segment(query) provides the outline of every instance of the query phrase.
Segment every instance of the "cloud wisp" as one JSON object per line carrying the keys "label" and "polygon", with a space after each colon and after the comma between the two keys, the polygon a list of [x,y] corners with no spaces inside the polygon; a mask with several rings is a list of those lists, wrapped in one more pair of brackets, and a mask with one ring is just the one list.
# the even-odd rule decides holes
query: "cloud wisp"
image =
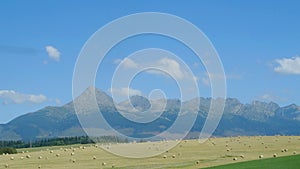
{"label": "cloud wisp", "polygon": [[48,55],[50,59],[51,59],[58,62],[59,61],[60,61],[61,54],[59,50],[56,48],[52,46],[46,46],[45,48]]}
{"label": "cloud wisp", "polygon": [[3,103],[8,104],[12,103],[17,104],[30,103],[37,104],[42,103],[48,100],[49,99],[45,96],[41,94],[39,95],[29,94],[25,94],[17,92],[13,90],[0,90],[0,99],[4,100],[3,101]]}
{"label": "cloud wisp", "polygon": [[108,89],[108,92],[110,92],[114,98],[116,100],[120,100],[120,99],[122,100],[124,98],[128,98],[129,95],[129,97],[132,96],[137,95],[142,96],[142,92],[139,90],[126,87],[123,87],[119,88],[112,88]]}
{"label": "cloud wisp", "polygon": [[278,73],[289,74],[296,74],[300,75],[300,57],[298,56],[290,58],[288,58],[276,59],[275,62],[277,62],[278,66],[277,65],[274,69],[274,71]]}

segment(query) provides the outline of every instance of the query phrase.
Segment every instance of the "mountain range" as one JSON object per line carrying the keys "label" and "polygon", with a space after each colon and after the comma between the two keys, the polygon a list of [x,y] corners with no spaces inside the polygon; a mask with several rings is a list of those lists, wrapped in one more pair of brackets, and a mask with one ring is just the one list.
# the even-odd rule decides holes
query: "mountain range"
{"label": "mountain range", "polygon": [[[180,115],[187,119],[191,116],[195,117],[195,122],[188,136],[187,137],[193,138],[198,136],[203,126],[209,110],[212,98],[197,98],[187,101],[181,101],[178,99],[167,99],[149,100],[142,96],[132,96],[127,100],[116,104],[111,97],[104,92],[93,87],[89,87],[79,96],[73,101],[59,107],[46,107],[35,112],[28,113],[18,117],[5,124],[0,124],[0,140],[32,140],[42,138],[47,138],[73,136],[81,136],[86,134],[82,128],[76,114],[74,107],[74,101],[84,116],[99,113],[97,108],[101,110],[102,115],[109,124],[123,134],[133,137],[143,138],[152,136],[169,128],[177,118],[180,110]],[[254,101],[248,104],[241,103],[238,99],[228,97],[225,101],[225,106],[223,115],[217,128],[213,134],[215,136],[257,135],[300,135],[300,107],[295,104],[282,107],[272,101],[268,103],[259,101]],[[91,105],[91,99],[95,98],[96,95],[97,109]],[[181,132],[179,126],[176,131]],[[201,103],[198,108],[197,103]],[[189,124],[189,121],[184,122]]]}

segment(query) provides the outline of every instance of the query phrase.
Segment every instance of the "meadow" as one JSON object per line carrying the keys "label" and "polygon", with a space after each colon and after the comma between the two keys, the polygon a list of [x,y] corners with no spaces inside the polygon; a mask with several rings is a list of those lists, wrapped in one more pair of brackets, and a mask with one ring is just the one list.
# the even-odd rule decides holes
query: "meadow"
{"label": "meadow", "polygon": [[[148,158],[125,158],[112,154],[101,148],[101,145],[90,144],[84,145],[77,145],[49,147],[18,149],[19,154],[0,155],[0,168],[23,169],[45,168],[48,169],[88,169],[111,168],[123,168],[127,169],[142,168],[182,168],[189,169],[210,167],[229,164],[235,165],[226,168],[232,168],[236,165],[249,166],[253,163],[253,166],[261,166],[269,163],[264,160],[276,160],[278,164],[285,164],[296,165],[300,158],[297,154],[300,150],[300,136],[258,136],[252,137],[244,136],[242,137],[234,137],[212,138],[201,144],[196,140],[184,140],[178,144],[175,148],[154,157]],[[162,141],[160,142],[130,143],[122,144],[115,144],[109,145],[111,149],[117,149],[121,146],[126,146],[131,151],[135,151],[135,147],[142,146],[147,147],[153,151],[159,151],[161,147],[172,143],[172,141]],[[235,168],[242,168],[240,166]]]}
{"label": "meadow", "polygon": [[260,168],[265,169],[294,169],[299,168],[300,164],[300,155],[295,155],[291,156],[286,156],[275,158],[271,158],[260,160],[247,161],[245,162],[230,164],[213,167],[205,168],[208,169],[256,169]]}

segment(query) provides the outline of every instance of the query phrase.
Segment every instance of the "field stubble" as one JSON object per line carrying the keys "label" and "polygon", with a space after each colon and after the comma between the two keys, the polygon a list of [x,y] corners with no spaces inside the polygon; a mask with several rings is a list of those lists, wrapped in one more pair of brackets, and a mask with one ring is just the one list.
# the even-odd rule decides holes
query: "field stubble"
{"label": "field stubble", "polygon": [[[77,145],[57,147],[48,147],[21,149],[18,150],[19,154],[5,155],[0,155],[0,168],[21,169],[32,169],[36,168],[55,169],[88,169],[111,168],[162,168],[184,168],[189,169],[206,167],[252,160],[259,159],[259,155],[262,159],[271,158],[276,154],[276,157],[293,155],[300,151],[300,136],[254,136],[252,137],[244,136],[242,137],[211,138],[204,143],[200,144],[197,140],[184,140],[174,148],[168,151],[154,157],[137,159],[120,157],[107,152],[101,148],[101,145]],[[103,145],[104,149],[117,149],[125,145],[128,151],[135,151],[136,147],[142,146],[146,150],[159,152],[163,146],[168,146],[172,141],[163,141],[159,142],[134,143],[120,144]],[[29,155],[30,159],[25,157]]]}

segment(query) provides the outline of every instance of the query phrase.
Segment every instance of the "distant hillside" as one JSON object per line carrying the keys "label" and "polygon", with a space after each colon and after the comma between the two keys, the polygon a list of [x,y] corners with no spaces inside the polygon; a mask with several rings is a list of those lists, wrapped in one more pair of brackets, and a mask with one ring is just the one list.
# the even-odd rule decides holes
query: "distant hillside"
{"label": "distant hillside", "polygon": [[[170,127],[177,117],[181,105],[184,116],[196,115],[196,122],[189,136],[196,137],[201,130],[207,115],[209,109],[211,98],[198,98],[183,102],[175,99],[165,100],[149,100],[141,96],[133,96],[127,101],[122,102],[115,106],[111,97],[105,93],[94,88],[90,87],[75,99],[76,103],[81,105],[80,108],[85,114],[97,113],[97,110],[90,105],[90,101],[93,97],[93,92],[95,91],[97,102],[102,113],[106,120],[114,127],[124,132],[123,134],[141,138],[153,135],[155,133],[161,132]],[[300,135],[300,107],[294,104],[282,107],[273,102],[267,103],[265,102],[255,101],[249,104],[242,104],[239,100],[232,98],[227,98],[224,113],[219,125],[214,134],[216,136],[249,135]],[[0,140],[31,140],[39,138],[65,137],[68,136],[83,136],[85,134],[78,120],[73,107],[74,103],[72,102],[60,107],[46,107],[40,110],[20,116],[6,124],[0,124]],[[146,121],[150,119],[157,119],[148,124],[137,123],[133,121]],[[200,101],[200,108],[195,106],[198,101]],[[122,116],[129,117],[130,121]]]}

